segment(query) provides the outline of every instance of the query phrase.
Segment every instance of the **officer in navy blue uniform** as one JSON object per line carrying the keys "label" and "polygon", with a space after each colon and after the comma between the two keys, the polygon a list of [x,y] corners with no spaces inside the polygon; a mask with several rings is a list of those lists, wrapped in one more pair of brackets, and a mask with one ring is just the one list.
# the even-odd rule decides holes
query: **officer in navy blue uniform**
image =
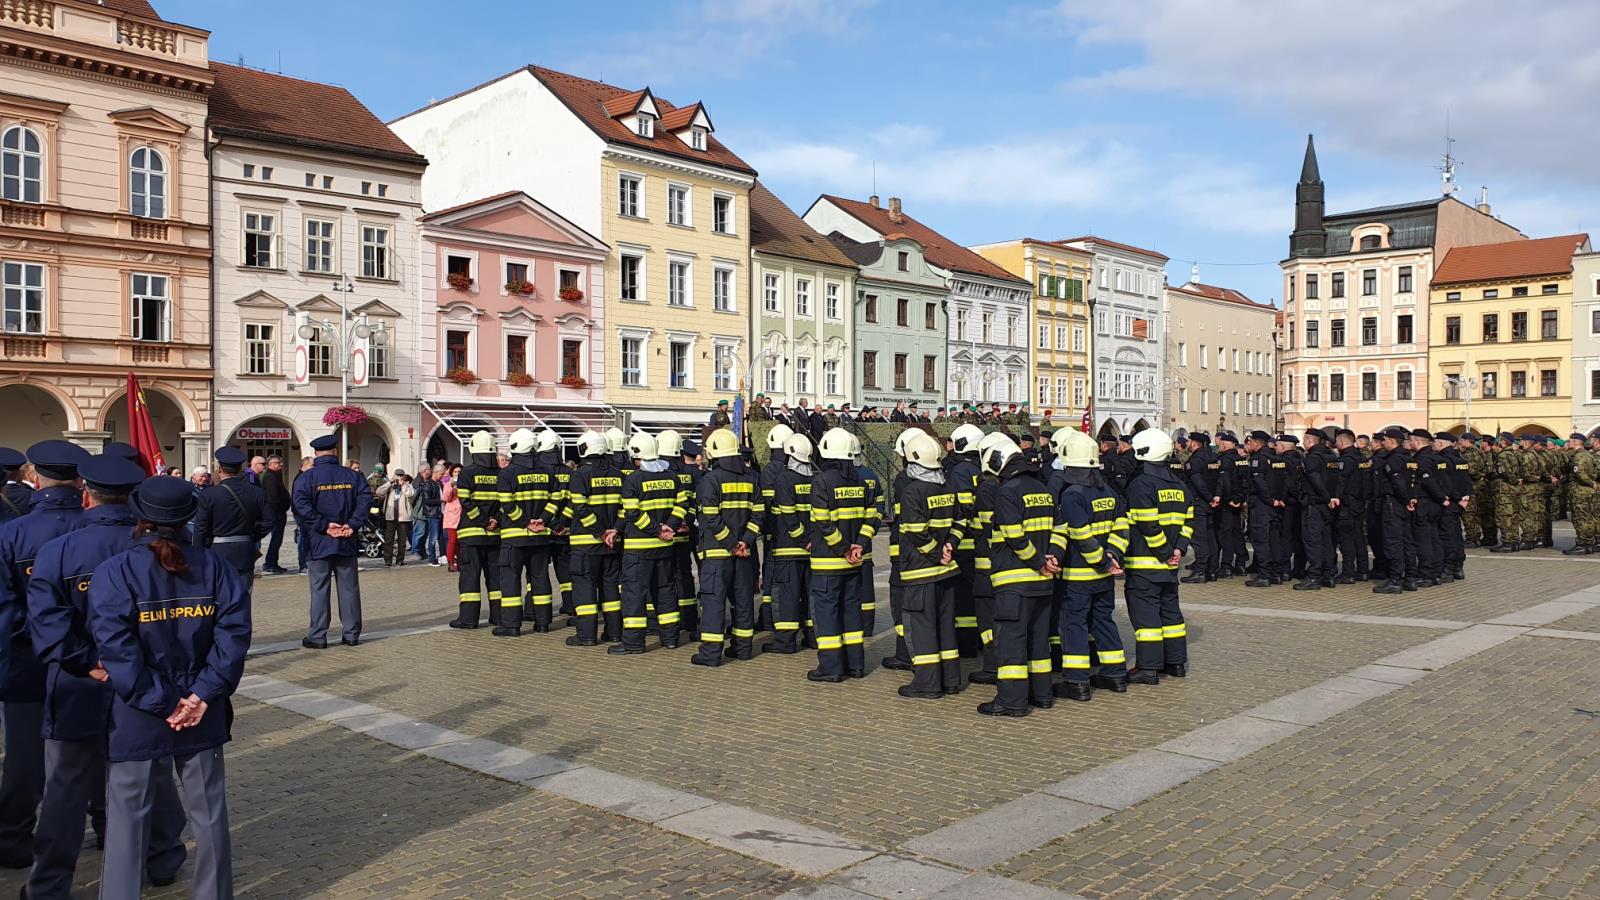
{"label": "officer in navy blue uniform", "polygon": [[330,617],[330,581],[336,582],[343,644],[354,646],[358,643],[362,624],[357,564],[360,542],[359,536],[371,506],[371,489],[363,476],[341,464],[337,456],[338,436],[328,434],[310,442],[316,454],[312,467],[295,480],[293,496],[294,515],[306,526],[307,558],[301,562],[309,572],[311,598],[310,627],[301,645],[310,649],[326,649]]}
{"label": "officer in navy blue uniform", "polygon": [[[83,836],[86,810],[103,844],[105,832],[105,734],[112,696],[88,623],[88,589],[96,566],[131,546],[135,519],[127,504],[127,494],[145,478],[143,467],[128,458],[102,454],[78,466],[89,500],[78,528],[45,544],[38,552],[28,587],[28,622],[34,648],[47,670],[44,715],[45,787],[35,834],[34,859],[25,894],[33,900],[69,897]],[[186,856],[181,834],[185,819],[169,765],[157,766],[151,844],[145,872],[154,885],[172,884]]]}
{"label": "officer in navy blue uniform", "polygon": [[26,514],[31,509],[34,490],[31,485],[15,480],[19,470],[27,461],[26,455],[10,447],[0,447],[0,479],[3,479],[3,492],[0,492],[0,524]]}
{"label": "officer in navy blue uniform", "polygon": [[4,654],[0,671],[0,698],[4,703],[4,770],[0,780],[0,868],[28,868],[33,862],[33,834],[44,782],[43,711],[46,672],[33,651],[27,623],[26,588],[40,546],[76,527],[84,512],[76,465],[90,457],[85,449],[64,440],[48,440],[29,447],[28,459],[35,467],[40,485],[30,513],[0,525],[0,653]]}
{"label": "officer in navy blue uniform", "polygon": [[102,456],[122,458],[142,465],[141,452],[131,444],[126,442],[115,441],[105,444],[101,451]]}
{"label": "officer in navy blue uniform", "polygon": [[262,489],[249,481],[243,472],[248,455],[236,447],[222,447],[214,453],[221,477],[211,489],[201,493],[194,521],[195,545],[212,549],[231,564],[249,590],[253,584],[255,562],[259,554],[259,543],[272,529],[272,519]]}
{"label": "officer in navy blue uniform", "polygon": [[232,898],[232,870],[222,746],[231,738],[231,697],[242,676],[251,634],[249,595],[232,566],[214,552],[183,543],[184,524],[194,516],[198,503],[188,485],[176,479],[156,477],[145,480],[128,498],[136,521],[134,545],[95,568],[89,590],[89,625],[113,694],[107,734],[107,835],[100,897],[104,900],[138,899],[146,865],[157,770],[171,757],[183,785],[183,802],[196,843],[193,892],[196,897]]}

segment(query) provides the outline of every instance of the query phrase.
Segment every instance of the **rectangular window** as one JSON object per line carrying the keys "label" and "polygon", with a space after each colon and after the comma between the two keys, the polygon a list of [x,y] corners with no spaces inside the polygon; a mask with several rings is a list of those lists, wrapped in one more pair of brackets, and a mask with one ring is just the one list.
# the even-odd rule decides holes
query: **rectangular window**
{"label": "rectangular window", "polygon": [[674,260],[669,262],[668,279],[668,305],[679,307],[687,307],[691,305],[689,290],[690,266],[688,262]]}
{"label": "rectangular window", "polygon": [[1529,290],[1527,286],[1518,286],[1512,288],[1512,297],[1525,297],[1529,295]]}
{"label": "rectangular window", "polygon": [[1410,344],[1414,342],[1413,323],[1413,316],[1409,315],[1401,315],[1397,317],[1397,330],[1396,339],[1398,344]]}
{"label": "rectangular window", "polygon": [[1482,293],[1482,299],[1496,299],[1499,297],[1499,293],[1498,289],[1485,289]]}
{"label": "rectangular window", "polygon": [[1218,347],[1216,356],[1217,360],[1217,367],[1218,371],[1227,371],[1228,365],[1228,354],[1226,348]]}
{"label": "rectangular window", "polygon": [[762,390],[770,394],[778,392],[778,372],[776,360],[767,363],[763,371],[763,386]]}
{"label": "rectangular window", "polygon": [[641,179],[636,175],[619,175],[618,185],[619,195],[618,213],[623,217],[642,218],[642,211],[640,203],[641,191]]}
{"label": "rectangular window", "polygon": [[1039,376],[1036,380],[1036,404],[1042,408],[1049,405],[1050,389],[1051,382],[1049,376]]}
{"label": "rectangular window", "polygon": [[1061,351],[1066,350],[1068,338],[1068,327],[1065,325],[1056,325],[1056,350]]}
{"label": "rectangular window", "polygon": [[276,370],[276,326],[271,323],[247,322],[243,324],[244,360],[245,364],[243,374],[252,375],[273,375]]}
{"label": "rectangular window", "polygon": [[864,318],[867,323],[874,324],[878,323],[878,299],[876,295],[864,295]]}
{"label": "rectangular window", "polygon": [[1209,413],[1210,400],[1210,394],[1208,389],[1202,389],[1200,393],[1200,411],[1203,415]]}
{"label": "rectangular window", "polygon": [[1072,351],[1077,352],[1084,352],[1085,348],[1086,335],[1085,330],[1081,327],[1073,327]]}
{"label": "rectangular window", "polygon": [[1396,400],[1413,400],[1413,373],[1408,370],[1403,370],[1396,373]]}
{"label": "rectangular window", "polygon": [[1306,300],[1319,299],[1320,295],[1318,279],[1318,275],[1314,274],[1306,274]]}
{"label": "rectangular window", "polygon": [[264,181],[271,181],[273,176],[274,168],[269,166],[262,166],[260,169],[260,179]]}
{"label": "rectangular window", "polygon": [[1305,341],[1304,346],[1308,349],[1320,347],[1319,322],[1315,320],[1306,321],[1305,328]]}
{"label": "rectangular window", "polygon": [[842,320],[841,301],[841,284],[830,282],[825,285],[825,314],[827,319],[831,321],[838,321]]}
{"label": "rectangular window", "polygon": [[968,310],[963,307],[958,307],[956,311],[956,321],[951,330],[951,338],[954,340],[965,340],[967,332]]}
{"label": "rectangular window", "polygon": [[714,194],[712,209],[713,217],[712,228],[715,233],[722,234],[733,234],[733,198],[729,196],[720,194]]}
{"label": "rectangular window", "polygon": [[1600,369],[1590,371],[1589,399],[1592,401],[1600,401]]}
{"label": "rectangular window", "polygon": [[1558,340],[1558,310],[1541,310],[1541,340]]}
{"label": "rectangular window", "polygon": [[1199,347],[1199,367],[1204,370],[1208,365],[1208,356],[1207,345],[1201,344]]}
{"label": "rectangular window", "polygon": [[937,304],[933,303],[925,303],[924,312],[924,330],[936,330]]}
{"label": "rectangular window", "polygon": [[362,241],[362,277],[377,279],[392,279],[389,263],[389,228],[385,227],[363,225],[361,229]]}
{"label": "rectangular window", "polygon": [[1482,317],[1482,341],[1491,343],[1498,341],[1498,314],[1484,314]]}
{"label": "rectangular window", "polygon": [[310,375],[320,377],[330,377],[337,372],[334,362],[334,342],[337,336],[335,332],[315,326],[313,336],[308,343],[308,371]]}
{"label": "rectangular window", "polygon": [[1342,318],[1331,320],[1330,327],[1330,347],[1344,347],[1346,344],[1346,320]]}
{"label": "rectangular window", "polygon": [[795,316],[806,317],[811,316],[811,307],[810,303],[811,283],[809,279],[797,278],[794,283],[795,299]]}
{"label": "rectangular window", "polygon": [[168,276],[134,273],[131,277],[132,321],[132,332],[134,339],[142,341],[170,341],[172,328],[171,301],[168,289]]}
{"label": "rectangular window", "polygon": [[1306,375],[1306,396],[1308,402],[1320,402],[1320,375],[1313,373]]}
{"label": "rectangular window", "polygon": [[332,190],[334,182],[333,176],[322,176],[322,188],[325,190]]}
{"label": "rectangular window", "polygon": [[900,250],[897,254],[897,267],[898,271],[905,272],[909,271],[909,252]]}
{"label": "rectangular window", "polygon": [[1526,371],[1513,371],[1511,374],[1511,397],[1518,398],[1526,397],[1527,392],[1526,377]]}
{"label": "rectangular window", "polygon": [[676,388],[687,388],[692,387],[692,369],[691,346],[689,341],[671,340],[668,345],[669,379],[669,386]]}
{"label": "rectangular window", "polygon": [[622,384],[628,386],[639,386],[643,384],[643,338],[623,336],[621,340],[621,362]]}
{"label": "rectangular window", "polygon": [[713,310],[724,312],[735,312],[733,281],[734,274],[732,269],[721,267],[713,267]]}
{"label": "rectangular window", "polygon": [[1558,293],[1559,289],[1559,284],[1545,284],[1541,286],[1541,295],[1552,295]]}
{"label": "rectangular window", "polygon": [[1345,273],[1340,272],[1331,274],[1330,295],[1331,298],[1343,298],[1345,295]]}
{"label": "rectangular window", "polygon": [[3,331],[9,334],[42,334],[44,317],[44,292],[45,266],[38,264],[7,261],[0,265],[3,270]]}
{"label": "rectangular window", "polygon": [[470,336],[467,331],[447,330],[445,343],[446,351],[445,367],[447,371],[462,368],[470,369],[472,364],[469,355]]}
{"label": "rectangular window", "polygon": [[249,267],[274,268],[276,237],[276,216],[272,214],[251,212],[245,212],[244,217],[244,229],[243,265]]}
{"label": "rectangular window", "polygon": [[989,311],[985,311],[981,313],[981,341],[984,343],[993,343],[993,313]]}
{"label": "rectangular window", "polygon": [[[1039,323],[1037,327],[1037,348],[1041,350],[1049,349],[1050,344],[1050,326],[1045,323]],[[1600,311],[1597,311],[1595,322],[1600,323]]]}
{"label": "rectangular window", "polygon": [[1409,293],[1413,292],[1413,275],[1412,266],[1400,266],[1398,270],[1397,293]]}
{"label": "rectangular window", "polygon": [[909,300],[905,298],[899,298],[897,301],[897,307],[896,322],[898,327],[909,327]]}
{"label": "rectangular window", "polygon": [[1008,315],[1006,327],[1001,343],[1008,345],[1012,345],[1014,341],[1019,343],[1024,336],[1019,326],[1018,318],[1014,315]]}
{"label": "rectangular window", "polygon": [[811,372],[811,359],[807,357],[796,357],[795,362],[795,388],[797,393],[801,395],[809,394],[811,390],[810,378]]}
{"label": "rectangular window", "polygon": [[1178,406],[1180,412],[1188,412],[1188,388],[1178,388]]}
{"label": "rectangular window", "polygon": [[937,366],[937,357],[930,355],[923,356],[923,391],[933,391],[937,390],[937,380],[936,376]]}
{"label": "rectangular window", "polygon": [[1362,376],[1361,399],[1366,402],[1377,401],[1377,373],[1373,372],[1363,372]]}
{"label": "rectangular window", "polygon": [[1514,341],[1526,341],[1528,338],[1528,313],[1524,311],[1511,313],[1511,339]]}
{"label": "rectangular window", "polygon": [[527,355],[528,345],[528,336],[519,334],[506,334],[505,339],[505,361],[506,372],[508,376],[515,373],[529,374]]}
{"label": "rectangular window", "polygon": [[246,179],[253,179],[255,176],[255,166],[252,164],[243,164],[242,169],[242,176]]}
{"label": "rectangular window", "polygon": [[1362,275],[1362,292],[1363,296],[1373,296],[1377,294],[1377,269],[1364,269]]}
{"label": "rectangular window", "polygon": [[735,359],[734,349],[730,346],[719,345],[715,347],[714,360],[714,389],[718,391],[728,391],[733,390]]}
{"label": "rectangular window", "polygon": [[1068,401],[1069,379],[1065,376],[1057,376],[1055,383],[1055,404],[1059,406],[1066,406]]}
{"label": "rectangular window", "polygon": [[505,277],[504,284],[509,285],[519,285],[531,282],[529,265],[525,263],[513,263],[507,262],[505,266]]}
{"label": "rectangular window", "polygon": [[1085,404],[1087,387],[1085,379],[1079,378],[1075,378],[1073,384],[1073,407],[1082,408]]}
{"label": "rectangular window", "polygon": [[1495,398],[1498,396],[1497,373],[1493,372],[1481,372],[1481,379],[1483,394],[1484,398]]}
{"label": "rectangular window", "polygon": [[335,256],[335,223],[329,220],[313,219],[305,219],[305,271],[316,273],[333,273]]}
{"label": "rectangular window", "polygon": [[1600,308],[1591,310],[1591,335],[1600,335]]}
{"label": "rectangular window", "polygon": [[896,390],[903,391],[907,390],[908,380],[908,354],[895,354],[894,363],[894,386]]}
{"label": "rectangular window", "polygon": [[390,365],[390,348],[373,346],[369,349],[371,351],[368,368],[369,379],[391,379],[393,375]]}
{"label": "rectangular window", "polygon": [[1447,302],[1456,302],[1461,300],[1461,291],[1450,291],[1446,293],[1445,298]]}
{"label": "rectangular window", "polygon": [[1557,397],[1557,370],[1551,369],[1543,369],[1540,373],[1540,397]]}
{"label": "rectangular window", "polygon": [[838,359],[826,359],[823,364],[824,382],[824,390],[827,395],[834,396],[840,395],[839,372]]}
{"label": "rectangular window", "polygon": [[1445,323],[1445,343],[1448,345],[1461,344],[1461,316],[1451,316],[1446,318]]}
{"label": "rectangular window", "polygon": [[623,253],[619,258],[619,296],[621,300],[638,301],[643,300],[641,271],[643,264],[643,258],[639,255]]}
{"label": "rectangular window", "polygon": [[864,351],[862,361],[862,375],[864,388],[877,388],[877,351]]}
{"label": "rectangular window", "polygon": [[685,226],[689,225],[689,188],[681,185],[669,184],[667,190],[667,213],[668,223],[672,225]]}
{"label": "rectangular window", "polygon": [[561,364],[560,377],[564,379],[573,378],[582,378],[582,363],[584,342],[579,339],[562,339],[561,344]]}
{"label": "rectangular window", "polygon": [[579,291],[581,294],[581,288],[579,282],[580,272],[570,269],[558,269],[558,281],[557,288],[559,297],[561,292],[570,291]]}
{"label": "rectangular window", "polygon": [[781,287],[779,274],[765,273],[763,279],[763,308],[767,313],[781,313],[780,291]]}

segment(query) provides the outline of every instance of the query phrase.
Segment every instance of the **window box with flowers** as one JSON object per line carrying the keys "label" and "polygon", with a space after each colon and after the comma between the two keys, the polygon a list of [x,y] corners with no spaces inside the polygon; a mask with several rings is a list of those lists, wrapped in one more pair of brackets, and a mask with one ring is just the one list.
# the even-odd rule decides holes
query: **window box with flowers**
{"label": "window box with flowers", "polygon": [[529,387],[535,385],[535,380],[533,376],[527,372],[513,371],[508,374],[505,379],[506,384],[517,387]]}
{"label": "window box with flowers", "polygon": [[511,295],[529,296],[535,292],[535,287],[531,281],[524,280],[507,282],[504,287],[506,292]]}
{"label": "window box with flowers", "polygon": [[586,388],[589,384],[586,379],[575,375],[569,375],[561,378],[558,383],[564,386],[572,388]]}
{"label": "window box with flowers", "polygon": [[458,366],[445,371],[445,377],[446,379],[460,386],[468,386],[477,382],[478,378],[472,370],[463,366]]}
{"label": "window box with flowers", "polygon": [[453,290],[465,292],[470,290],[475,282],[473,278],[468,274],[464,272],[452,272],[446,276],[447,285]]}
{"label": "window box with flowers", "polygon": [[354,426],[362,424],[368,421],[370,417],[361,406],[354,405],[335,405],[326,410],[322,420],[324,425],[332,427],[343,426]]}
{"label": "window box with flowers", "polygon": [[561,300],[574,303],[581,302],[585,295],[581,289],[574,287],[564,287],[559,292],[559,296]]}

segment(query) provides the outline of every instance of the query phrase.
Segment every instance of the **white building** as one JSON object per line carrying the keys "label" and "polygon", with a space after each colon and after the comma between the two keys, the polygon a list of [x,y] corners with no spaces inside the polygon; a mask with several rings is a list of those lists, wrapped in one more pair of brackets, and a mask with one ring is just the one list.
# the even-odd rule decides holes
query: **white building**
{"label": "white building", "polygon": [[1163,423],[1162,399],[1165,375],[1161,332],[1166,256],[1161,253],[1092,236],[1084,236],[1059,242],[1092,253],[1094,272],[1088,293],[1093,321],[1093,415],[1098,435],[1131,433]]}
{"label": "white building", "polygon": [[1226,428],[1240,434],[1252,430],[1273,430],[1276,375],[1275,343],[1277,308],[1254,301],[1238,290],[1200,283],[1197,270],[1193,281],[1165,290],[1164,398],[1162,428],[1168,432],[1215,432]]}
{"label": "white building", "polygon": [[1577,383],[1572,387],[1574,429],[1588,435],[1600,426],[1600,251],[1574,255],[1572,284],[1573,298],[1572,358],[1573,376]]}
{"label": "white building", "polygon": [[[419,458],[417,267],[421,176],[427,163],[345,89],[213,62],[216,81],[208,118],[215,256],[217,441],[258,453],[280,452],[294,464],[314,437],[334,430],[322,422],[328,409],[341,403],[343,364],[352,359],[339,337],[341,319],[386,334],[358,348],[351,375],[350,404],[362,407],[369,421],[349,429],[349,456],[368,466],[382,462],[412,469]],[[297,337],[299,326],[310,321],[316,334],[308,342]],[[304,384],[292,383],[298,367],[304,367]]]}

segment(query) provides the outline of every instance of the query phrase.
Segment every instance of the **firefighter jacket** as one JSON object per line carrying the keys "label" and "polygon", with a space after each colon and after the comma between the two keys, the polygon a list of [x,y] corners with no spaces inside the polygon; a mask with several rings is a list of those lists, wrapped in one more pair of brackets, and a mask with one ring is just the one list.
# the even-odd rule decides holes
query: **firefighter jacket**
{"label": "firefighter jacket", "polygon": [[778,558],[803,558],[810,555],[806,545],[809,540],[810,524],[810,495],[813,477],[785,465],[783,469],[773,474],[773,498],[764,521],[769,532],[768,556]]}
{"label": "firefighter jacket", "polygon": [[552,539],[561,540],[565,536],[559,533],[569,528],[570,524],[565,514],[566,504],[566,497],[573,471],[565,463],[560,450],[550,450],[539,453],[535,460],[539,470],[547,474],[550,480],[550,501],[546,507],[545,523]]}
{"label": "firefighter jacket", "polygon": [[900,498],[909,479],[903,468],[895,477],[891,488],[889,528],[889,553],[891,565],[890,584],[901,584],[898,572],[899,563],[898,558],[899,551],[898,522],[900,515]]}
{"label": "firefighter jacket", "polygon": [[471,454],[471,464],[464,468],[456,484],[457,495],[461,508],[461,517],[457,532],[458,542],[471,546],[499,544],[499,532],[490,528],[491,521],[496,521],[496,529],[505,524],[499,520],[500,483],[499,470],[495,463],[494,454]]}
{"label": "firefighter jacket", "polygon": [[949,457],[945,466],[946,482],[956,496],[958,507],[956,518],[963,531],[963,536],[956,549],[957,556],[972,556],[976,554],[975,532],[972,523],[976,501],[976,490],[981,470],[975,459],[975,454],[956,454]]}
{"label": "firefighter jacket", "polygon": [[1193,510],[1187,490],[1164,466],[1147,463],[1130,484],[1126,501],[1129,525],[1128,548],[1123,564],[1127,571],[1155,581],[1176,581],[1178,568],[1167,563],[1174,553],[1181,555],[1188,548],[1192,535]]}
{"label": "firefighter jacket", "polygon": [[[881,525],[885,503],[880,480],[874,471],[867,466],[858,464],[856,468],[858,476],[867,489],[868,519],[875,530]],[[863,547],[864,554],[863,561],[868,562],[872,560],[872,545],[870,541]]]}
{"label": "firefighter jacket", "polygon": [[548,477],[536,471],[533,454],[516,453],[512,455],[510,463],[498,472],[499,535],[502,541],[509,541],[519,545],[542,544],[548,542],[548,527],[536,536],[529,530],[530,522],[547,517],[545,510],[550,498]]}
{"label": "firefighter jacket", "polygon": [[766,507],[761,498],[757,475],[748,471],[742,460],[734,456],[715,460],[710,470],[699,478],[696,487],[696,507],[698,511],[698,539],[697,554],[700,559],[723,559],[732,557],[737,544],[743,542],[753,553],[757,537],[761,534]]}
{"label": "firefighter jacket", "polygon": [[684,512],[679,503],[679,482],[663,461],[652,461],[626,475],[623,480],[621,505],[615,527],[621,536],[624,551],[648,558],[669,558],[672,551],[672,540],[660,540],[661,526],[683,521]]}
{"label": "firefighter jacket", "polygon": [[959,567],[953,559],[947,563],[941,561],[946,545],[953,549],[963,538],[956,520],[959,507],[956,493],[943,477],[945,473],[922,468],[910,469],[914,464],[908,464],[909,475],[900,499],[900,510],[896,539],[899,544],[900,577],[903,583],[912,584],[944,580],[959,574]]}
{"label": "firefighter jacket", "polygon": [[860,479],[852,461],[825,459],[812,484],[810,508],[812,569],[813,573],[838,574],[858,571],[861,563],[850,563],[846,557],[851,545],[860,546],[864,551],[875,533],[875,527],[869,519],[868,488]]}
{"label": "firefighter jacket", "polygon": [[769,513],[763,524],[763,537],[770,539],[776,536],[777,519],[773,512],[776,505],[776,498],[778,486],[788,472],[787,455],[780,449],[772,449],[770,461],[760,470],[759,483],[761,498]]}
{"label": "firefighter jacket", "polygon": [[990,537],[991,580],[997,596],[1002,589],[1016,589],[1028,596],[1049,596],[1053,590],[1054,577],[1040,572],[1051,548],[1051,539],[1055,525],[1055,499],[1038,477],[1038,468],[1025,456],[1020,454],[1011,458],[1001,470]]}
{"label": "firefighter jacket", "polygon": [[992,596],[993,590],[991,577],[992,569],[991,544],[994,511],[1000,483],[996,476],[985,474],[980,478],[975,496],[975,504],[972,517],[968,527],[972,532],[975,546],[973,594],[983,596]]}
{"label": "firefighter jacket", "polygon": [[1092,469],[1061,469],[1061,489],[1056,499],[1056,530],[1050,537],[1051,553],[1061,565],[1061,579],[1073,582],[1102,581],[1111,577],[1111,562],[1121,564],[1123,554],[1128,551],[1128,509],[1099,472]]}
{"label": "firefighter jacket", "polygon": [[622,505],[623,477],[609,457],[601,456],[585,461],[570,478],[562,517],[570,529],[569,541],[572,552],[585,555],[605,555],[620,552],[623,543],[609,549],[604,542],[605,532],[615,527]]}

